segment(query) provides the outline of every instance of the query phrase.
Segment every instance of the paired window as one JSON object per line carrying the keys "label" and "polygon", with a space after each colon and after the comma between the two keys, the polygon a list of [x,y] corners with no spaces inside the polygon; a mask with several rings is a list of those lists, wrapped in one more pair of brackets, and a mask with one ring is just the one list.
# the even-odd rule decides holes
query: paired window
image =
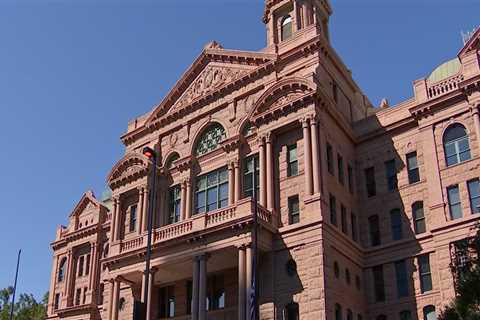
{"label": "paired window", "polygon": [[380,224],[378,215],[373,215],[368,218],[370,237],[371,246],[377,246],[381,244]]}
{"label": "paired window", "polygon": [[129,230],[130,232],[134,232],[136,230],[137,218],[137,205],[132,205],[130,208],[130,213],[129,226]]}
{"label": "paired window", "polygon": [[399,209],[394,209],[390,211],[390,218],[391,222],[392,238],[394,240],[398,240],[402,239],[403,236],[402,223],[401,213]]}
{"label": "paired window", "polygon": [[299,314],[299,307],[298,303],[292,302],[285,306],[285,320],[298,320],[300,319]]}
{"label": "paired window", "polygon": [[221,141],[223,141],[226,137],[226,132],[224,128],[218,123],[214,123],[201,135],[196,145],[195,152],[195,156],[200,156],[216,149]]}
{"label": "paired window", "polygon": [[333,151],[332,147],[328,142],[326,148],[327,166],[328,172],[333,175],[334,175],[333,160]]}
{"label": "paired window", "polygon": [[426,231],[426,222],[424,212],[423,202],[420,201],[416,202],[412,205],[412,215],[414,224],[414,228],[415,234],[419,234],[427,232]]}
{"label": "paired window", "polygon": [[449,205],[450,215],[452,220],[462,218],[462,212],[460,196],[459,189],[458,185],[454,185],[447,188],[447,192]]}
{"label": "paired window", "polygon": [[393,191],[398,189],[397,172],[396,174],[395,160],[393,159],[385,162],[385,166],[387,182],[388,191]]}
{"label": "paired window", "polygon": [[432,281],[430,267],[429,256],[430,255],[427,254],[420,256],[418,258],[418,263],[420,282],[421,292],[424,293],[432,290]]}
{"label": "paired window", "polygon": [[408,176],[408,179],[410,184],[420,181],[420,176],[417,157],[417,152],[412,152],[406,155],[407,164]]}
{"label": "paired window", "polygon": [[374,288],[375,300],[377,302],[381,302],[385,301],[385,287],[384,282],[383,267],[384,266],[380,265],[372,268],[374,284]]}
{"label": "paired window", "polygon": [[347,211],[343,204],[342,206],[341,204],[341,224],[342,232],[346,234],[348,234],[347,217]]}
{"label": "paired window", "polygon": [[356,213],[351,212],[351,216],[350,214],[351,220],[351,234],[353,242],[358,240],[357,231],[357,218],[355,214]]}
{"label": "paired window", "polygon": [[174,292],[175,287],[173,286],[166,286],[168,287],[163,287],[159,289],[159,296],[158,307],[159,305],[158,313],[159,317],[163,319],[166,318],[171,318],[175,317],[175,290]]}
{"label": "paired window", "polygon": [[57,282],[61,282],[65,279],[66,271],[66,264],[67,260],[64,256],[64,258],[62,258],[60,263],[59,268],[57,279]]}
{"label": "paired window", "polygon": [[469,193],[470,204],[471,212],[475,214],[476,213],[480,213],[480,181],[479,179],[475,179],[467,182],[468,189]]}
{"label": "paired window", "polygon": [[298,195],[287,198],[289,199],[288,200],[289,220],[289,224],[294,224],[300,222],[300,215],[299,200]]}
{"label": "paired window", "polygon": [[[259,196],[260,183],[259,178],[259,162],[258,155],[252,155],[244,160],[244,164],[243,187],[243,192],[245,197],[253,197],[253,190],[254,186],[253,185],[254,173],[255,175],[255,188],[256,190],[255,195],[258,202]],[[255,168],[253,167],[255,162]]]}
{"label": "paired window", "polygon": [[[170,188],[169,193],[169,209],[168,224],[172,224],[177,222],[180,221],[181,207],[181,189],[180,185],[177,185]],[[187,201],[189,201],[188,198]]]}
{"label": "paired window", "polygon": [[330,194],[329,200],[330,212],[330,220],[331,224],[336,226],[337,224],[336,204],[336,198],[332,195]]}
{"label": "paired window", "polygon": [[408,296],[408,282],[407,267],[406,262],[405,260],[402,260],[395,262],[395,264],[396,282],[397,286],[397,294],[399,298],[406,297]]}
{"label": "paired window", "polygon": [[298,167],[297,148],[297,144],[292,144],[294,145],[289,145],[287,148],[287,173],[288,177],[295,176],[299,175],[298,174]]}
{"label": "paired window", "polygon": [[198,214],[207,212],[228,206],[228,175],[227,168],[225,167],[197,178],[195,197],[195,212]]}
{"label": "paired window", "polygon": [[79,277],[83,276],[84,272],[84,256],[81,256],[78,261],[77,272],[78,277]]}
{"label": "paired window", "polygon": [[375,171],[374,167],[370,167],[366,169],[365,170],[366,188],[368,197],[372,197],[376,195],[376,186],[375,175]]}
{"label": "paired window", "polygon": [[284,17],[281,23],[281,40],[284,41],[288,39],[292,36],[293,30],[293,23],[292,19],[290,15],[288,15]]}
{"label": "paired window", "polygon": [[338,175],[338,179],[341,185],[342,184],[343,186],[344,182],[344,168],[343,157],[339,154],[337,154],[337,159]]}
{"label": "paired window", "polygon": [[445,131],[443,139],[444,149],[446,161],[447,166],[449,166],[469,160],[471,156],[468,137],[465,127],[459,124],[452,125]]}

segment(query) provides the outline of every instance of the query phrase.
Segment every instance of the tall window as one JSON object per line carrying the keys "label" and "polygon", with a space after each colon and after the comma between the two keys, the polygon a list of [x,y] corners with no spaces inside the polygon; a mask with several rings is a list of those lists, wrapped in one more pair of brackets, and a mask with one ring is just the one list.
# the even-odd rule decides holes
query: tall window
{"label": "tall window", "polygon": [[432,290],[432,281],[430,267],[429,256],[430,255],[426,254],[418,257],[418,262],[419,272],[420,282],[421,292],[424,293]]}
{"label": "tall window", "polygon": [[342,312],[342,308],[340,304],[335,304],[335,320],[343,320]]}
{"label": "tall window", "polygon": [[375,175],[375,171],[374,167],[370,167],[366,169],[365,170],[365,176],[366,182],[367,196],[370,197],[375,196],[376,194],[376,186]]}
{"label": "tall window", "polygon": [[331,224],[336,226],[337,224],[336,204],[336,198],[332,195],[330,194],[329,202],[330,208],[330,220]]}
{"label": "tall window", "polygon": [[472,213],[480,213],[480,180],[478,179],[474,179],[476,180],[471,180],[467,182],[468,189],[469,193],[470,202],[470,206]]}
{"label": "tall window", "polygon": [[347,211],[343,204],[341,206],[341,224],[342,232],[346,234],[348,234],[347,217]]}
{"label": "tall window", "polygon": [[356,213],[351,212],[351,233],[353,242],[358,240],[357,231],[357,218],[355,214]]}
{"label": "tall window", "polygon": [[390,211],[390,218],[391,222],[392,238],[394,240],[398,240],[402,239],[403,234],[402,229],[402,224],[401,213],[399,209],[394,209]]}
{"label": "tall window", "polygon": [[174,291],[175,287],[173,286],[166,286],[168,287],[163,287],[159,289],[159,300],[158,304],[159,308],[158,313],[160,318],[171,318],[175,317],[175,293]]}
{"label": "tall window", "polygon": [[219,143],[226,138],[226,132],[224,128],[218,123],[214,123],[201,135],[196,145],[195,151],[195,155],[199,156],[207,153],[214,150],[218,147]]}
{"label": "tall window", "polygon": [[[181,206],[181,189],[180,185],[172,186],[169,190],[169,207],[168,224],[172,224],[177,222],[180,220]],[[191,201],[188,198],[187,201]]]}
{"label": "tall window", "polygon": [[339,154],[337,154],[337,159],[338,175],[338,179],[339,181],[343,186],[344,182],[344,170],[343,157]]}
{"label": "tall window", "polygon": [[83,276],[84,266],[84,256],[81,256],[78,261],[78,267],[77,265],[78,270],[77,274],[79,277]]}
{"label": "tall window", "polygon": [[287,198],[289,199],[288,200],[289,220],[289,224],[294,224],[300,222],[300,217],[299,200],[298,195]]}
{"label": "tall window", "polygon": [[444,149],[447,166],[450,166],[470,159],[471,157],[468,136],[465,127],[459,124],[452,125],[445,131],[443,139]]}
{"label": "tall window", "polygon": [[60,301],[60,294],[58,293],[56,294],[55,295],[54,306],[54,310],[58,310]]}
{"label": "tall window", "polygon": [[461,203],[458,184],[447,188],[448,200],[449,204],[450,214],[452,220],[458,219],[462,217],[462,212]]}
{"label": "tall window", "polygon": [[424,320],[437,320],[436,309],[435,311],[435,306],[431,305],[430,305],[423,307]]}
{"label": "tall window", "polygon": [[284,41],[288,39],[292,36],[292,27],[293,27],[292,23],[292,19],[290,15],[288,15],[284,17],[281,23],[281,40]]}
{"label": "tall window", "polygon": [[395,165],[395,160],[393,159],[385,162],[385,166],[387,181],[387,186],[389,191],[393,191],[398,189],[397,175]]}
{"label": "tall window", "polygon": [[369,225],[370,237],[371,246],[376,246],[381,244],[381,239],[380,228],[379,219],[378,215],[373,215],[368,218]]}
{"label": "tall window", "polygon": [[300,319],[299,314],[299,307],[298,303],[292,302],[285,306],[285,320],[298,320]]}
{"label": "tall window", "polygon": [[224,279],[223,275],[213,275],[207,278],[207,310],[216,310],[225,308],[225,294]]}
{"label": "tall window", "polygon": [[353,169],[349,164],[347,169],[348,179],[348,184],[350,193],[353,193],[354,191],[354,186],[353,173]]}
{"label": "tall window", "polygon": [[[258,155],[253,155],[248,157],[244,161],[244,169],[243,188],[243,192],[245,197],[253,197],[253,176],[255,173],[256,193],[256,198],[258,202],[259,196],[259,190],[260,186],[259,179],[259,162]],[[254,158],[255,160],[255,164],[256,168],[254,170]]]}
{"label": "tall window", "polygon": [[63,258],[62,258],[60,263],[59,268],[57,279],[58,282],[62,282],[64,280],[66,273],[66,263],[67,259],[65,257]]}
{"label": "tall window", "polygon": [[85,271],[85,275],[89,275],[90,267],[90,261],[91,257],[90,254],[87,254],[86,258]]}
{"label": "tall window", "polygon": [[228,175],[227,168],[225,167],[197,178],[195,198],[195,203],[196,213],[205,213],[220,208],[226,207],[228,204]]}
{"label": "tall window", "polygon": [[81,297],[81,288],[77,288],[76,290],[75,297],[75,305],[80,305]]}
{"label": "tall window", "polygon": [[408,178],[410,184],[420,181],[420,177],[418,165],[417,156],[417,152],[412,152],[406,155],[407,162]]}
{"label": "tall window", "polygon": [[287,147],[287,174],[289,177],[298,175],[298,169],[297,148],[297,144],[292,144]]}
{"label": "tall window", "polygon": [[404,310],[400,312],[399,315],[400,320],[412,320],[412,314],[410,310]]}
{"label": "tall window", "polygon": [[408,279],[406,262],[405,260],[402,260],[395,262],[395,264],[396,282],[397,286],[397,294],[399,298],[408,296]]}
{"label": "tall window", "polygon": [[424,212],[423,203],[422,201],[417,201],[419,202],[415,202],[412,206],[412,214],[414,225],[414,230],[416,234],[420,234],[426,232],[426,224]]}
{"label": "tall window", "polygon": [[346,320],[353,320],[353,313],[351,309],[347,309],[347,316]]}
{"label": "tall window", "polygon": [[375,302],[380,302],[385,301],[385,293],[384,282],[383,267],[384,266],[380,265],[372,268],[374,284]]}
{"label": "tall window", "polygon": [[130,208],[130,214],[129,227],[129,231],[132,232],[136,230],[137,218],[137,205],[132,205]]}
{"label": "tall window", "polygon": [[327,145],[326,149],[327,163],[327,168],[329,173],[333,175],[334,175],[333,160],[333,152],[332,147],[328,142]]}

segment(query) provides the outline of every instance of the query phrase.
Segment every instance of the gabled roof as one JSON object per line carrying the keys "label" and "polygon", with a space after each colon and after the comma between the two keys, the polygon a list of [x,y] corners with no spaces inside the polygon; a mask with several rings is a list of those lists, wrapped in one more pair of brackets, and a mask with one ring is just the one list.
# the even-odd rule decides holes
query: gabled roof
{"label": "gabled roof", "polygon": [[479,27],[465,44],[458,54],[458,56],[460,59],[468,53],[474,50],[480,50],[480,27]]}
{"label": "gabled roof", "polygon": [[88,190],[88,191],[84,193],[82,197],[73,210],[69,216],[70,217],[81,213],[90,203],[94,205],[94,206],[98,208],[103,207],[108,210],[109,209],[102,204],[102,203],[97,200],[94,194],[91,190]]}

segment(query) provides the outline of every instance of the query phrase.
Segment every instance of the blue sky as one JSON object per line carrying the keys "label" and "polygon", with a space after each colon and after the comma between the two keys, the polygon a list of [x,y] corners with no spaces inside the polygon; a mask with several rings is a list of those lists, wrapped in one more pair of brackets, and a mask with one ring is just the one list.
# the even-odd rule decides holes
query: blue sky
{"label": "blue sky", "polygon": [[[263,0],[116,0],[59,0],[53,1],[31,0],[0,0],[0,145],[3,151],[0,158],[0,242],[3,248],[0,266],[0,288],[13,283],[17,249],[22,248],[23,252],[18,291],[32,293],[39,297],[48,290],[51,266],[51,251],[49,245],[54,238],[56,226],[65,223],[70,212],[85,190],[92,189],[99,196],[105,185],[105,178],[113,164],[122,156],[123,149],[119,139],[129,120],[148,111],[165,95],[208,41],[217,40],[226,48],[253,50],[263,48],[266,34],[261,19]],[[361,87],[375,105],[385,96],[394,104],[412,96],[412,81],[427,75],[439,64],[456,55],[462,44],[460,33],[479,25],[480,2],[473,0],[332,0],[334,11],[330,28],[333,45],[350,69]]]}

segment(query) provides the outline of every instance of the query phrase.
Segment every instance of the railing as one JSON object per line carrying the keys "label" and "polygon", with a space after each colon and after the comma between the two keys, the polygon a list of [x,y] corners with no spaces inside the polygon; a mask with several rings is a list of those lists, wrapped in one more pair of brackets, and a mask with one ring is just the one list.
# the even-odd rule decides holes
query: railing
{"label": "railing", "polygon": [[427,90],[428,98],[433,98],[444,94],[457,89],[458,87],[458,83],[459,83],[464,80],[464,76],[461,74],[454,76],[446,79],[437,83],[435,83],[431,85],[427,85]]}
{"label": "railing", "polygon": [[143,244],[143,236],[141,236],[121,243],[120,247],[120,251],[121,253],[127,251],[129,251],[142,246]]}
{"label": "railing", "polygon": [[158,242],[177,237],[190,232],[192,229],[193,224],[191,220],[186,221],[166,226],[156,230],[154,233],[154,242]]}

